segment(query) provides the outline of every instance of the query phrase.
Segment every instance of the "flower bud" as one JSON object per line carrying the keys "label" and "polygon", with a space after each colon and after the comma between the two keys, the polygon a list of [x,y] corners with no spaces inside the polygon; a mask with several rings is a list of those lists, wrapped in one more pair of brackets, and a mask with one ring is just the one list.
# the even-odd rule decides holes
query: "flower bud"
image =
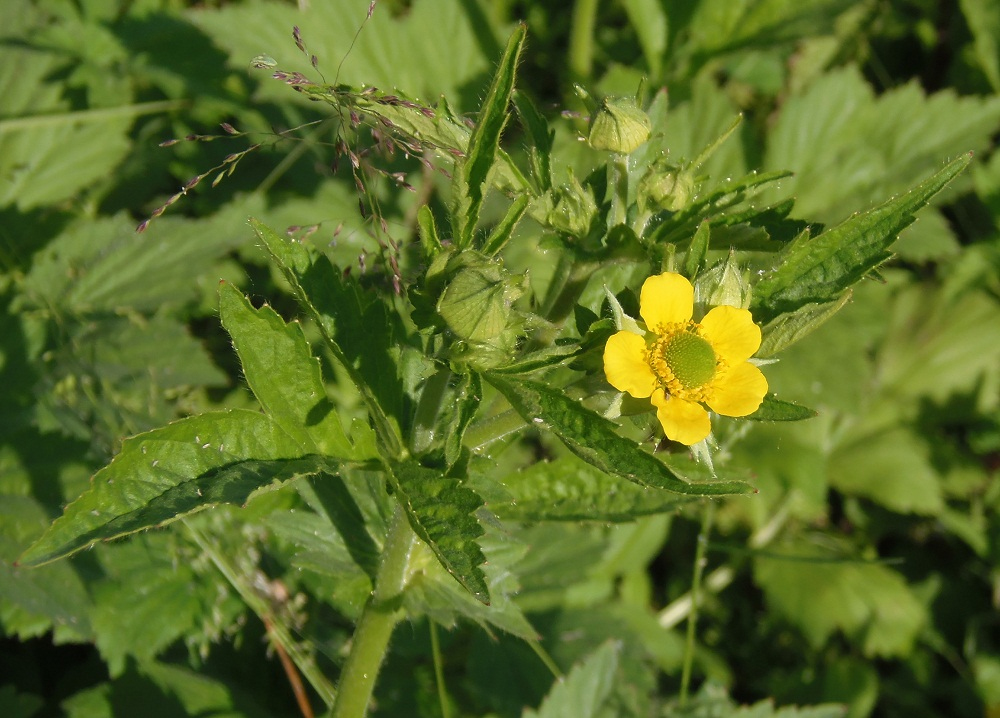
{"label": "flower bud", "polygon": [[746,280],[736,262],[734,253],[730,252],[725,261],[700,274],[695,282],[696,302],[706,307],[725,305],[744,309],[749,306],[752,295],[752,288]]}
{"label": "flower bud", "polygon": [[644,207],[677,212],[687,207],[693,195],[695,187],[694,179],[688,170],[672,166],[665,166],[657,163],[651,165],[640,181],[637,191],[639,204]]}
{"label": "flower bud", "polygon": [[637,106],[633,98],[606,98],[592,116],[588,137],[588,142],[593,149],[629,154],[646,142],[651,132],[651,125],[648,115]]}
{"label": "flower bud", "polygon": [[584,188],[571,172],[569,181],[552,189],[541,198],[531,213],[540,222],[568,235],[583,237],[587,235],[592,221],[598,210],[591,188]]}

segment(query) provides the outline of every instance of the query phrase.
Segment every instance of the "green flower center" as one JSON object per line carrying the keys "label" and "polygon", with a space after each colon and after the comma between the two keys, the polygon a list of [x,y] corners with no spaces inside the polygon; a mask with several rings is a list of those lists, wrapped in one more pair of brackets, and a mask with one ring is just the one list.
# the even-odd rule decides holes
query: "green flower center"
{"label": "green flower center", "polygon": [[716,375],[719,362],[711,343],[697,333],[698,326],[694,323],[662,328],[656,341],[650,348],[648,355],[650,366],[664,388],[669,394],[681,396],[697,401],[703,399],[699,390],[709,384]]}

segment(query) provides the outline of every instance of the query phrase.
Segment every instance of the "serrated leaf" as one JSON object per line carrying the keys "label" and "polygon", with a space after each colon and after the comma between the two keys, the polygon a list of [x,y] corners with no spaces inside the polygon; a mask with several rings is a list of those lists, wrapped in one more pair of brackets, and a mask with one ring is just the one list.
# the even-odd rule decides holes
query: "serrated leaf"
{"label": "serrated leaf", "polygon": [[476,541],[484,532],[474,514],[484,505],[482,499],[458,479],[445,477],[438,471],[422,466],[412,461],[394,462],[389,466],[389,477],[414,531],[431,549],[447,572],[478,600],[487,605],[490,601],[489,591],[481,566],[485,559]]}
{"label": "serrated leaf", "polygon": [[973,46],[977,60],[993,90],[1000,92],[1000,22],[1000,7],[988,0],[960,0],[960,6],[973,37]]}
{"label": "serrated leaf", "polygon": [[810,303],[824,303],[836,300],[841,293],[889,258],[889,248],[900,231],[913,220],[913,213],[925,204],[967,166],[971,159],[970,155],[964,155],[952,161],[932,176],[907,192],[869,211],[856,215],[816,237],[802,237],[792,242],[779,258],[780,264],[756,285],[751,307],[755,316],[767,321]]}
{"label": "serrated leaf", "polygon": [[693,499],[679,496],[675,493],[622,481],[614,475],[604,472],[575,457],[565,456],[552,461],[538,462],[518,471],[508,473],[500,478],[509,496],[509,501],[490,500],[490,507],[500,518],[524,521],[573,521],[630,522],[642,516],[673,511]]}
{"label": "serrated leaf", "polygon": [[92,478],[92,487],[75,501],[18,560],[21,565],[40,565],[71,554],[101,540],[107,540],[171,522],[187,514],[222,503],[243,505],[258,491],[274,488],[295,477],[323,471],[336,472],[337,463],[317,456],[304,456],[301,447],[269,418],[255,411],[234,410],[195,416],[125,440],[121,452]]}
{"label": "serrated leaf", "polygon": [[557,681],[537,711],[525,710],[523,718],[596,718],[605,714],[604,709],[612,690],[614,680],[617,670],[621,644],[616,642],[606,642],[583,661],[575,666],[563,680]]}
{"label": "serrated leaf", "polygon": [[384,448],[393,454],[398,453],[401,444],[399,425],[400,417],[410,417],[397,364],[393,357],[393,341],[398,330],[398,323],[380,300],[362,292],[356,282],[337,270],[325,256],[313,254],[303,245],[284,238],[252,217],[250,224],[290,283],[301,306],[317,322],[331,351],[348,373],[364,400],[375,429]]}
{"label": "serrated leaf", "polygon": [[268,305],[255,310],[245,296],[231,284],[221,283],[219,289],[221,322],[232,338],[246,381],[268,415],[305,448],[306,453],[317,453],[344,458],[359,458],[353,445],[345,433],[336,408],[327,395],[321,374],[319,362],[312,354],[301,328],[297,323],[287,324]]}
{"label": "serrated leaf", "polygon": [[750,485],[737,481],[716,481],[700,483],[688,483],[676,471],[645,451],[636,443],[621,436],[612,422],[585,408],[564,394],[543,384],[520,378],[507,377],[488,372],[484,378],[502,393],[527,423],[552,432],[576,455],[601,470],[627,479],[640,485],[663,489],[683,494],[710,496],[751,493],[755,491]]}
{"label": "serrated leaf", "polygon": [[769,605],[798,627],[814,649],[820,648],[834,632],[840,630],[861,643],[864,654],[869,657],[907,656],[928,618],[925,608],[912,593],[902,576],[884,565],[841,558],[827,550],[785,543],[776,547],[772,556],[756,556],[754,563],[754,579],[764,591]]}
{"label": "serrated leaf", "polygon": [[744,418],[749,420],[766,421],[799,421],[816,417],[818,413],[812,409],[795,403],[777,399],[773,394],[769,394],[764,397],[761,405],[756,411]]}
{"label": "serrated leaf", "polygon": [[513,89],[516,69],[526,34],[526,27],[521,23],[514,31],[509,39],[485,100],[480,108],[478,119],[469,142],[468,154],[459,169],[463,181],[453,185],[460,190],[455,209],[455,238],[459,247],[471,246],[483,202],[489,173],[497,158],[500,137],[509,115],[508,110]]}
{"label": "serrated leaf", "polygon": [[513,566],[522,559],[528,548],[503,529],[487,526],[487,531],[478,541],[486,558],[483,568],[491,598],[489,606],[471,597],[469,592],[450,577],[439,563],[433,562],[408,588],[404,595],[404,603],[411,616],[426,616],[448,629],[453,627],[459,618],[476,623],[488,634],[495,635],[494,628],[527,641],[539,640],[539,636],[515,600],[520,588],[519,578]]}
{"label": "serrated leaf", "polygon": [[853,293],[846,291],[836,301],[820,304],[805,304],[792,312],[783,314],[770,322],[762,329],[762,343],[755,356],[762,358],[769,357],[790,346],[806,336],[819,327],[846,305]]}

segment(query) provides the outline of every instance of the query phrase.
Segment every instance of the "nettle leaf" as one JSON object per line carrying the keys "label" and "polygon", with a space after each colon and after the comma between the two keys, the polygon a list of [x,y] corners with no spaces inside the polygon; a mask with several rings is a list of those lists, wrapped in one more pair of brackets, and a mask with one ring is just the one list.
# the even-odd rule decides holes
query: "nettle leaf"
{"label": "nettle leaf", "polygon": [[773,555],[758,555],[754,560],[754,579],[764,591],[769,605],[797,626],[815,650],[820,648],[835,631],[843,631],[849,638],[859,641],[864,655],[872,657],[908,656],[928,618],[926,608],[912,592],[900,574],[881,564],[847,559],[817,547],[786,543],[775,548]]}
{"label": "nettle leaf", "polygon": [[445,569],[480,602],[489,605],[490,597],[484,574],[480,567],[485,559],[476,540],[484,533],[473,513],[483,506],[482,499],[458,479],[445,477],[439,471],[422,466],[412,460],[392,463],[389,467],[389,478],[415,532],[431,549]]}
{"label": "nettle leaf", "polygon": [[324,471],[335,474],[339,463],[323,457],[305,455],[301,446],[268,417],[255,411],[235,410],[195,416],[125,440],[120,453],[109,464],[94,475],[91,488],[75,501],[18,560],[21,565],[41,565],[76,552],[98,541],[107,540],[171,522],[187,514],[223,503],[243,505],[256,493],[276,488],[291,479]]}
{"label": "nettle leaf", "polygon": [[463,181],[454,183],[453,187],[459,191],[455,201],[455,238],[460,248],[471,246],[488,184],[488,176],[498,156],[500,137],[509,116],[508,108],[513,90],[517,65],[526,35],[526,26],[520,23],[511,35],[485,100],[479,111],[478,119],[469,142],[468,155],[457,168]]}
{"label": "nettle leaf", "polygon": [[825,303],[837,300],[842,293],[891,256],[888,249],[902,229],[913,221],[913,213],[924,205],[967,166],[971,159],[971,155],[962,155],[905,194],[898,196],[871,210],[853,216],[839,225],[813,238],[804,233],[791,243],[779,257],[779,264],[756,285],[751,309],[759,320],[768,321],[784,313],[792,312],[809,303]]}
{"label": "nettle leaf", "polygon": [[602,471],[622,477],[641,485],[691,495],[711,496],[752,493],[756,490],[746,483],[738,481],[715,481],[690,483],[676,470],[645,451],[634,442],[621,436],[612,422],[585,408],[565,394],[546,385],[521,378],[508,377],[488,372],[485,377],[489,383],[502,393],[525,421],[540,428],[552,431],[573,453]]}
{"label": "nettle leaf", "polygon": [[480,405],[482,397],[482,381],[480,375],[474,371],[462,376],[458,385],[455,389],[454,407],[447,425],[445,440],[445,459],[448,466],[453,466],[459,459],[462,453],[464,434],[475,417]]}
{"label": "nettle leaf", "polygon": [[231,336],[248,384],[267,414],[289,434],[311,451],[344,458],[357,458],[355,448],[345,433],[336,409],[326,393],[318,360],[313,355],[298,323],[287,324],[268,305],[255,310],[239,290],[225,282],[219,286],[221,321]]}
{"label": "nettle leaf", "polygon": [[606,642],[583,661],[575,666],[563,680],[557,681],[537,711],[528,709],[524,713],[524,718],[594,718],[605,715],[608,700],[612,692],[622,646],[620,642]]}
{"label": "nettle leaf", "polygon": [[523,469],[503,475],[501,481],[509,496],[509,501],[490,500],[490,508],[502,519],[529,521],[573,521],[630,522],[642,516],[672,511],[694,499],[679,496],[673,492],[637,485],[600,470],[574,456],[564,456],[551,461],[534,463]]}
{"label": "nettle leaf", "polygon": [[399,332],[398,320],[379,299],[363,292],[356,282],[337,270],[325,256],[315,254],[301,244],[283,237],[255,219],[251,219],[250,224],[293,287],[297,300],[318,324],[331,351],[348,373],[364,400],[379,438],[390,453],[397,453],[401,444],[398,425],[411,416],[394,353],[393,342]]}

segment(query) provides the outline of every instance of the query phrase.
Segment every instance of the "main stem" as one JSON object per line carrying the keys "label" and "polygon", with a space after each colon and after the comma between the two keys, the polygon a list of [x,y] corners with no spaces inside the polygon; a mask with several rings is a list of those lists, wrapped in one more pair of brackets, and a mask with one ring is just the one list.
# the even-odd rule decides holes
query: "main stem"
{"label": "main stem", "polygon": [[363,718],[366,714],[377,675],[386,654],[391,634],[402,616],[400,604],[406,581],[409,562],[416,538],[401,504],[397,503],[383,551],[373,593],[365,607],[355,630],[351,649],[340,677],[336,699],[331,714],[332,718]]}
{"label": "main stem", "polygon": [[687,704],[695,644],[696,627],[700,603],[701,585],[707,550],[707,546],[714,518],[716,503],[711,500],[707,500],[704,509],[701,526],[697,541],[691,592],[691,608],[688,616],[686,641],[681,680],[679,702],[682,709]]}

